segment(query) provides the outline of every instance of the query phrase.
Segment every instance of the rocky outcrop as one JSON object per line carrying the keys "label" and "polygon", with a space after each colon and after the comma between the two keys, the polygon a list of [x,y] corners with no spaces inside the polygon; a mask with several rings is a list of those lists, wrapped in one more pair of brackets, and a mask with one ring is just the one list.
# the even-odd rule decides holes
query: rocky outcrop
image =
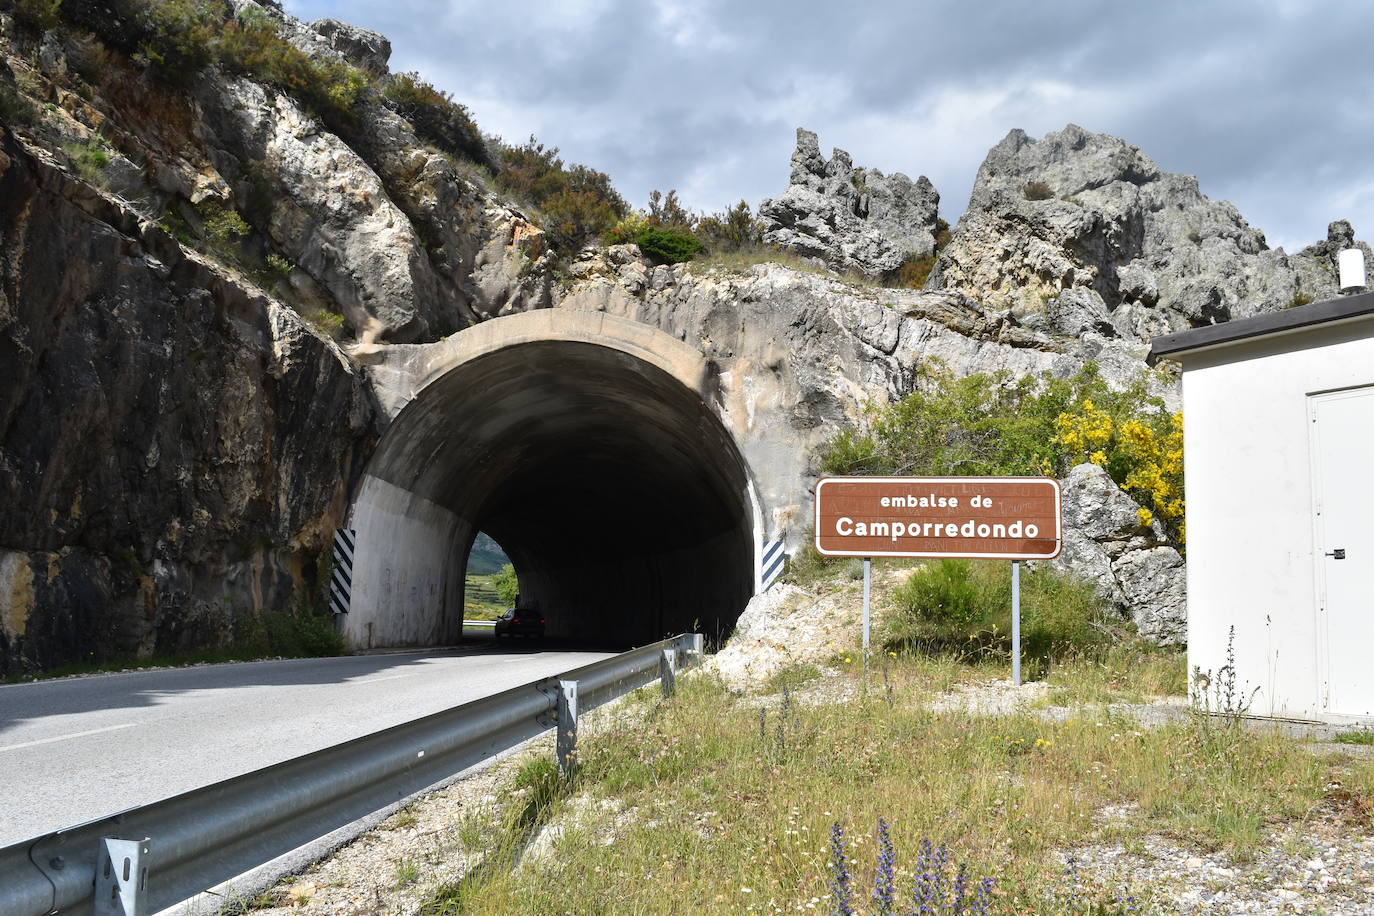
{"label": "rocky outcrop", "polygon": [[[193,81],[190,94],[171,88],[120,55],[102,52],[98,41],[59,31],[50,32],[32,47],[0,22],[0,51],[48,103],[25,136],[53,151],[80,145],[98,149],[100,164],[86,179],[118,193],[147,216],[199,230],[204,219],[221,208],[247,219],[249,232],[237,242],[249,255],[247,267],[260,273],[269,254],[289,266],[272,291],[303,314],[342,314],[347,334],[402,342],[436,340],[481,319],[551,304],[553,257],[542,231],[529,216],[487,191],[474,169],[427,146],[375,87],[363,91],[355,111],[357,124],[340,135],[311,115],[289,93],[210,67]],[[328,19],[307,26],[270,4],[234,0],[238,15],[266,17],[277,23],[278,33],[311,56],[347,61],[384,80],[389,49],[384,37]]]}
{"label": "rocky outcrop", "polygon": [[1148,342],[1153,335],[1247,316],[1337,294],[1335,272],[1327,260],[1306,253],[1291,255],[1267,247],[1263,233],[1251,228],[1231,204],[1206,198],[1194,177],[1163,172],[1146,154],[1118,139],[1070,125],[1037,141],[1015,129],[991,151],[978,173],[969,206],[940,255],[929,286],[965,292],[992,308],[1008,309],[1022,325],[1067,335],[1086,334]]}
{"label": "rocky outcrop", "polygon": [[811,663],[823,663],[854,650],[857,634],[861,631],[860,610],[862,602],[854,587],[826,590],[819,594],[789,583],[778,583],[751,600],[740,617],[727,645],[706,661],[705,670],[718,674],[729,689],[740,692],[759,686],[789,666]]}
{"label": "rocky outcrop", "polygon": [[273,243],[330,294],[354,329],[376,320],[394,340],[422,339],[462,326],[458,316],[443,314],[434,270],[410,221],[388,196],[381,180],[365,160],[301,109],[293,99],[246,79],[225,77],[202,80],[198,97],[209,131],[211,157],[220,173],[246,181],[251,166],[271,188],[266,229]]}
{"label": "rocky outcrop", "polygon": [[226,636],[236,616],[290,608],[299,594],[317,594],[317,568],[344,508],[348,482],[373,435],[370,403],[360,379],[336,346],[311,331],[293,311],[184,248],[122,200],[68,174],[56,159],[6,134],[0,152],[0,554],[0,670],[215,644]]}
{"label": "rocky outcrop", "polygon": [[310,23],[310,28],[320,35],[332,50],[354,65],[376,76],[388,72],[388,64],[391,53],[391,44],[385,36],[377,32],[352,25],[333,18],[321,18]]}
{"label": "rocky outcrop", "polygon": [[789,186],[778,197],[763,201],[758,208],[765,241],[834,269],[879,277],[895,272],[908,258],[931,255],[934,250],[939,194],[923,175],[914,182],[901,172],[888,176],[877,170],[854,166],[848,153],[836,148],[828,161],[820,153],[816,134],[798,127],[796,148],[792,156]]}
{"label": "rocky outcrop", "polygon": [[1053,565],[1073,571],[1094,583],[1101,595],[1130,617],[1142,636],[1161,645],[1183,645],[1186,638],[1186,584],[1183,557],[1169,541],[1157,520],[1147,525],[1141,523],[1141,506],[1117,486],[1104,469],[1094,464],[1080,464],[1062,481],[1064,536],[1063,551]]}
{"label": "rocky outcrop", "polygon": [[837,429],[862,422],[868,404],[899,398],[912,390],[922,366],[941,365],[957,375],[1004,371],[1014,378],[1047,372],[1067,378],[1094,358],[1109,383],[1122,388],[1140,379],[1176,408],[1177,389],[1145,366],[1140,353],[1115,341],[1081,344],[1026,331],[962,294],[854,286],[825,275],[765,263],[743,272],[691,266],[651,266],[632,244],[588,251],[572,266],[572,286],[557,307],[607,312],[651,325],[703,351],[715,370],[713,384],[717,406],[759,479],[788,482],[763,496],[775,508],[777,528],[788,532],[794,548],[806,534],[809,507],[800,503],[806,490],[795,483],[815,475],[814,454]]}

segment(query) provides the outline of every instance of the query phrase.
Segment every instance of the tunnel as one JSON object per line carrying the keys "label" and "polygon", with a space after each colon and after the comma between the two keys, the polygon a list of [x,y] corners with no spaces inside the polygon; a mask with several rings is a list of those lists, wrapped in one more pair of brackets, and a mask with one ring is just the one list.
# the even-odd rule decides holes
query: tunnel
{"label": "tunnel", "polygon": [[345,633],[357,647],[451,644],[461,637],[464,567],[476,532],[485,531],[507,551],[521,582],[521,605],[544,616],[548,639],[625,648],[691,630],[713,637],[727,635],[755,589],[756,515],[749,472],[731,434],[709,406],[710,371],[683,375],[620,348],[586,340],[523,340],[474,355],[468,352],[431,376],[391,422],[371,460],[352,514],[358,541],[354,595]]}

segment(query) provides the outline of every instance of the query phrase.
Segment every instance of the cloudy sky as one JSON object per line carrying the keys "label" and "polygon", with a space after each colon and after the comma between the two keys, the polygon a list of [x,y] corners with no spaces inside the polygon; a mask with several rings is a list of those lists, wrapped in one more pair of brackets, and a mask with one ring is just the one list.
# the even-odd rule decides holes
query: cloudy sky
{"label": "cloudy sky", "polygon": [[857,164],[929,177],[942,195],[941,214],[952,222],[963,212],[975,172],[989,148],[1015,126],[1037,137],[1071,122],[1136,143],[1165,170],[1195,174],[1210,197],[1229,199],[1271,242],[1292,250],[1323,237],[1330,219],[1349,218],[1362,238],[1374,238],[1374,4],[1260,0],[1173,3],[995,0],[824,2],[813,0],[553,0],[516,2],[456,0],[286,0],[286,10],[304,19],[332,16],[383,32],[393,41],[392,70],[415,70],[468,106],[483,130],[517,142],[533,133],[571,160],[605,170],[631,205],[643,206],[650,190],[676,188],[688,207],[709,212],[744,198],[752,205],[784,189],[797,125],[819,132],[822,149],[846,148]]}

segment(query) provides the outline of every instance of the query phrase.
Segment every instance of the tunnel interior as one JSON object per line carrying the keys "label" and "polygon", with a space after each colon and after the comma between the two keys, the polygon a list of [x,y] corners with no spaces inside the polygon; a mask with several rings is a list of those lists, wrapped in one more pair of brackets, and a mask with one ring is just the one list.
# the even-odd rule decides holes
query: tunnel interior
{"label": "tunnel interior", "polygon": [[[728,634],[754,590],[754,537],[748,470],[730,434],[697,392],[658,367],[614,348],[581,342],[541,341],[506,347],[462,363],[431,383],[401,411],[383,438],[368,471],[449,522],[429,524],[427,537],[449,542],[430,546],[445,562],[442,631],[452,632],[455,616],[461,621],[464,566],[477,531],[487,532],[507,552],[520,580],[522,606],[542,613],[548,637],[627,648],[693,629],[715,636]],[[408,550],[414,534],[372,549]],[[391,589],[405,591],[406,582],[391,581]]]}

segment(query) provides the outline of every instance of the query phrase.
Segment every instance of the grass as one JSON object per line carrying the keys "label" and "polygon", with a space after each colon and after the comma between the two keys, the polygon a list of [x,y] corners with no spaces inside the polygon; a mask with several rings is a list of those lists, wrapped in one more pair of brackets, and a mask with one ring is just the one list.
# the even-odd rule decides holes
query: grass
{"label": "grass", "polygon": [[473,620],[495,620],[510,605],[502,600],[495,587],[494,580],[498,574],[480,575],[468,574],[465,580],[465,618]]}
{"label": "grass", "polygon": [[278,658],[324,657],[342,655],[345,651],[343,639],[335,630],[331,616],[269,612],[256,617],[242,618],[237,621],[230,643],[224,646],[157,654],[144,657],[98,657],[93,650],[85,661],[53,666],[46,669],[7,673],[2,680],[7,684],[80,675],[166,667],[176,667]]}
{"label": "grass", "polygon": [[63,144],[62,148],[67,157],[72,169],[83,179],[92,184],[102,187],[106,185],[105,171],[110,161],[110,155],[104,145],[94,140],[82,142],[73,141]]}
{"label": "grass", "polygon": [[1076,651],[1054,661],[1045,679],[1050,685],[1049,702],[1053,705],[1069,705],[1144,702],[1152,696],[1187,696],[1186,658],[1182,652],[1157,649],[1142,642],[1132,641],[1095,651]]}
{"label": "grass", "polygon": [[[732,694],[710,676],[684,677],[670,702],[640,693],[629,713],[583,735],[579,772],[570,786],[509,807],[499,836],[470,829],[468,838],[507,851],[529,835],[527,808],[556,820],[569,809],[564,792],[613,803],[622,816],[563,819],[556,855],[535,862],[501,851],[478,880],[434,896],[423,913],[565,913],[573,900],[579,913],[825,912],[832,878],[827,848],[834,823],[845,829],[858,908],[865,913],[874,878],[875,824],[887,820],[896,852],[899,911],[912,892],[911,867],[922,839],[943,845],[973,873],[998,879],[991,913],[1066,913],[1062,853],[1088,841],[1139,843],[1146,833],[1163,832],[1184,843],[1245,859],[1264,845],[1266,824],[1304,818],[1325,798],[1334,765],[1275,733],[1223,727],[1191,716],[1151,730],[1103,710],[1085,710],[1057,723],[1028,712],[987,716],[931,711],[927,700],[950,682],[987,673],[949,661],[901,654],[887,663],[888,692],[875,674],[866,689],[851,667],[839,675],[851,679],[855,699],[838,705],[790,702],[767,711],[761,732],[760,698]],[[1130,649],[1064,663],[1053,676],[1073,704],[1176,685],[1177,657],[1138,656],[1146,680],[1135,685],[1118,682],[1131,665]],[[1102,826],[1094,816],[1104,805],[1133,805],[1136,817]],[[1343,779],[1346,792],[1374,789],[1374,766]],[[778,677],[772,687],[809,683],[813,672],[801,669]],[[1099,913],[1112,913],[1111,894],[1133,889],[1106,888]]]}
{"label": "grass", "polygon": [[1361,730],[1359,731],[1350,731],[1338,733],[1334,736],[1333,740],[1338,743],[1353,745],[1374,745],[1374,730]]}

